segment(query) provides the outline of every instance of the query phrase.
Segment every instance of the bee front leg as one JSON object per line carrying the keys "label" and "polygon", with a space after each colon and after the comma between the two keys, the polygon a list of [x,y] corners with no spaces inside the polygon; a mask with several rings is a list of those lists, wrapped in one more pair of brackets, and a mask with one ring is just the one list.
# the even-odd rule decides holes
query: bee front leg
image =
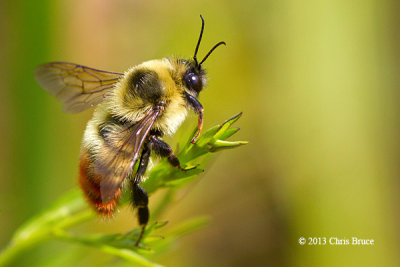
{"label": "bee front leg", "polygon": [[155,135],[151,135],[150,138],[150,146],[153,151],[158,155],[162,157],[167,157],[168,161],[173,167],[177,167],[179,170],[186,171],[196,168],[196,167],[186,169],[182,167],[181,166],[179,160],[175,154],[173,152],[172,148],[166,143],[157,136]]}
{"label": "bee front leg", "polygon": [[196,141],[199,136],[203,126],[203,117],[204,109],[200,102],[193,96],[187,93],[185,93],[186,99],[189,104],[198,115],[198,130],[193,138],[192,137],[191,143],[195,144]]}
{"label": "bee front leg", "polygon": [[150,147],[146,144],[143,149],[140,159],[139,166],[134,178],[130,180],[132,189],[132,200],[134,207],[138,209],[137,213],[139,225],[142,227],[139,237],[134,246],[139,246],[141,240],[145,231],[145,229],[149,219],[148,198],[146,191],[139,185],[145,172],[146,171],[150,156]]}

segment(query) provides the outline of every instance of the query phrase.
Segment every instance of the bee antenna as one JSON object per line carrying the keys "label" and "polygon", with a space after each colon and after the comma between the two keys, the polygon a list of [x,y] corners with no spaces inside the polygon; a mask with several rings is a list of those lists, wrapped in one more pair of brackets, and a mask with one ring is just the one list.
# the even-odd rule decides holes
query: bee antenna
{"label": "bee antenna", "polygon": [[[201,14],[200,17],[202,21],[201,31],[200,34],[196,47],[193,59],[194,59],[196,66],[199,66],[197,59],[197,54],[199,47],[199,46],[201,42],[204,29],[204,19]],[[201,66],[201,63],[200,64]]]}
{"label": "bee antenna", "polygon": [[[220,42],[215,45],[214,46],[207,54],[203,59],[198,65],[201,66],[203,62],[207,59],[214,50],[221,45],[225,45],[226,47],[226,43],[223,41]],[[196,62],[197,64],[197,61]]]}

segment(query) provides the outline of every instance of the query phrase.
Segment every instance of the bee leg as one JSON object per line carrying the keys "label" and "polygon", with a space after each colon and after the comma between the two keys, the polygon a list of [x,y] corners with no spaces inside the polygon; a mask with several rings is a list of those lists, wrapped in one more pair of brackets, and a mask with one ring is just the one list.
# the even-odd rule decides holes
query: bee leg
{"label": "bee leg", "polygon": [[149,219],[148,198],[146,191],[138,184],[142,182],[142,178],[146,170],[149,161],[150,153],[150,149],[148,145],[145,145],[142,152],[140,160],[138,169],[134,179],[131,179],[132,193],[132,200],[134,207],[138,209],[137,213],[139,225],[142,227],[139,237],[134,246],[139,246],[141,240],[145,231],[145,229]]}
{"label": "bee leg", "polygon": [[196,168],[196,167],[185,169],[181,166],[179,160],[175,154],[173,152],[172,148],[166,143],[158,137],[155,135],[151,135],[150,138],[150,146],[153,151],[158,155],[162,157],[167,157],[168,161],[173,167],[177,167],[179,170],[186,171]]}
{"label": "bee leg", "polygon": [[145,231],[145,229],[149,219],[148,198],[146,191],[138,184],[133,182],[132,187],[132,196],[134,205],[138,208],[138,220],[139,224],[142,228],[139,237],[136,242],[134,246],[139,246],[141,240]]}
{"label": "bee leg", "polygon": [[194,137],[192,138],[191,143],[193,143],[194,144],[199,136],[203,126],[203,115],[204,109],[200,102],[193,96],[187,93],[185,93],[185,94],[187,101],[189,104],[198,115],[198,130]]}
{"label": "bee leg", "polygon": [[150,154],[150,148],[148,144],[143,145],[143,149],[141,155],[138,169],[133,180],[135,183],[140,184],[142,181],[143,176],[147,168],[149,162]]}

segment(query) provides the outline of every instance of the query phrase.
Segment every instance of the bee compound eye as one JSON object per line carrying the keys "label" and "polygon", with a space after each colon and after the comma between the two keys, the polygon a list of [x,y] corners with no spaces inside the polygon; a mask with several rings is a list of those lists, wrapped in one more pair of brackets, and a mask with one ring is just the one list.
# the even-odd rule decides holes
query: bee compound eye
{"label": "bee compound eye", "polygon": [[190,79],[191,84],[195,85],[199,83],[199,77],[196,75],[190,75],[189,79]]}
{"label": "bee compound eye", "polygon": [[193,89],[198,92],[201,91],[202,87],[202,82],[200,78],[197,74],[193,73],[189,73],[186,77],[186,79],[185,79],[188,86],[189,87],[192,89]]}

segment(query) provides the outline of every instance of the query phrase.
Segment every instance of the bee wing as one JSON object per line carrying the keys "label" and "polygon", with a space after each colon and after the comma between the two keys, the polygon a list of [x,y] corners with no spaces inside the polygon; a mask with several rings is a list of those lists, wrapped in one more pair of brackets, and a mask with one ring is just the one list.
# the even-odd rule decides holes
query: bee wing
{"label": "bee wing", "polygon": [[64,62],[52,62],[41,65],[35,69],[35,77],[39,85],[62,102],[64,110],[69,113],[76,113],[82,111],[98,104],[104,100],[105,94],[113,88],[113,87],[123,75],[122,73],[111,72],[99,70],[76,64]]}
{"label": "bee wing", "polygon": [[121,187],[124,180],[130,173],[133,167],[138,159],[140,150],[155,121],[162,114],[162,108],[154,108],[145,115],[145,117],[133,125],[123,126],[111,129],[106,133],[105,138],[104,150],[99,154],[95,161],[94,170],[96,174],[101,176],[100,189],[102,200],[105,204],[112,200],[117,190]]}

